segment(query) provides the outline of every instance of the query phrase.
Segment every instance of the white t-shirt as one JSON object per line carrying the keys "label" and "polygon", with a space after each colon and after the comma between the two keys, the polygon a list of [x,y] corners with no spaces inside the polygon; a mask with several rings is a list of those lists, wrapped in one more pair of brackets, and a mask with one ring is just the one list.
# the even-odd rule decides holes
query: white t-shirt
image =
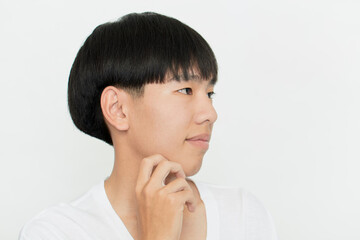
{"label": "white t-shirt", "polygon": [[[22,227],[18,240],[134,240],[120,218],[113,209],[107,197],[104,186],[104,181],[94,186],[86,193],[76,200],[68,204],[62,203],[44,210],[38,214]],[[203,182],[189,178],[195,183],[205,206],[207,223],[207,236],[206,240],[278,240],[272,217],[259,200],[251,193],[239,187],[221,186]]]}

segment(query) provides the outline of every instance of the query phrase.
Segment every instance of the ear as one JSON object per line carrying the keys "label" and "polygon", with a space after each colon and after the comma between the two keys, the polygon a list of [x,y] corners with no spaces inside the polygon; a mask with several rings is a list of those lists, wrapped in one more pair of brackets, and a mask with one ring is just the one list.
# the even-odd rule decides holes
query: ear
{"label": "ear", "polygon": [[102,112],[105,120],[113,127],[120,131],[127,130],[129,128],[128,107],[128,102],[129,98],[127,93],[123,90],[117,88],[113,86],[108,86],[102,92],[100,100]]}

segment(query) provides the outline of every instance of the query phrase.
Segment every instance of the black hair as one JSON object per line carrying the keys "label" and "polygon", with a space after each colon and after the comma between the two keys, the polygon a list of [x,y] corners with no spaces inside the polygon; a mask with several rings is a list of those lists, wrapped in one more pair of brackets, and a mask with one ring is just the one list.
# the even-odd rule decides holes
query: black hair
{"label": "black hair", "polygon": [[186,81],[192,76],[192,72],[195,68],[202,79],[209,80],[215,86],[218,71],[216,58],[208,43],[193,29],[174,18],[151,12],[133,13],[126,15],[114,22],[109,22],[98,26],[86,40],[78,52],[71,69],[68,84],[68,104],[71,117],[74,123],[80,130],[89,135],[104,141],[113,146],[112,139],[101,110],[100,99],[102,92],[107,86],[115,86],[123,89],[136,99],[143,96],[145,85],[149,83],[165,83],[166,73],[171,73],[175,80],[180,81],[180,77]]}

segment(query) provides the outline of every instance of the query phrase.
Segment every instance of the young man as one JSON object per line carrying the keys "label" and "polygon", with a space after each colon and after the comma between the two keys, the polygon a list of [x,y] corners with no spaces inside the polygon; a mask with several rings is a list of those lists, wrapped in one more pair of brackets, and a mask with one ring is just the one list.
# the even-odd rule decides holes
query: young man
{"label": "young man", "polygon": [[217,78],[217,64],[214,54],[205,40],[194,30],[175,19],[155,13],[127,14],[118,21],[99,25],[87,39],[79,51],[71,70],[68,87],[68,99],[70,114],[76,126],[87,134],[102,140],[113,146],[115,151],[114,167],[110,177],[95,186],[80,198],[68,204],[60,204],[45,210],[36,216],[24,226],[20,234],[21,240],[54,239],[116,239],[123,240],[138,239],[142,240],[213,239],[261,239],[272,240],[276,239],[276,233],[271,216],[259,201],[251,193],[236,187],[224,187],[188,179],[200,170],[203,158],[208,148],[214,122],[218,117],[212,103],[212,97]]}

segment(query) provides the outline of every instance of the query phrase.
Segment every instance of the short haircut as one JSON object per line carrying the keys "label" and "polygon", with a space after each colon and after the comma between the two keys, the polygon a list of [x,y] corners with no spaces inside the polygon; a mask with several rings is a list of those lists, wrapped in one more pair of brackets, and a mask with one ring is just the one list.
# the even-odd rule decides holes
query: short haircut
{"label": "short haircut", "polygon": [[172,74],[174,80],[189,80],[195,69],[202,79],[209,80],[215,86],[218,68],[216,58],[208,43],[193,29],[174,18],[151,12],[143,13],[132,13],[124,16],[114,22],[109,22],[98,26],[86,40],[78,52],[71,69],[68,84],[68,106],[71,117],[77,128],[89,135],[104,141],[110,145],[113,145],[110,133],[103,116],[100,104],[100,98],[103,90],[108,86],[114,86],[122,89],[130,94],[134,98],[142,98],[144,91],[144,85],[151,83],[164,83],[168,73]]}

